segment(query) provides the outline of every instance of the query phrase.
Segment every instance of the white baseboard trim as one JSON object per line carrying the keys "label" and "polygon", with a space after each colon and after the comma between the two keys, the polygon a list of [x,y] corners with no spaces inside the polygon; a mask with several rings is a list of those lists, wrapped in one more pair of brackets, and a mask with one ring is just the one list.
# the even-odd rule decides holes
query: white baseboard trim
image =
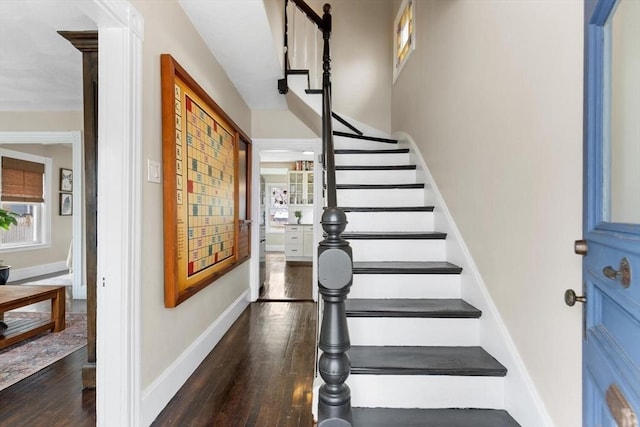
{"label": "white baseboard trim", "polygon": [[156,380],[142,392],[141,415],[142,426],[149,426],[165,407],[205,358],[217,344],[232,325],[249,305],[249,290],[246,290],[226,309],[224,313],[173,362]]}
{"label": "white baseboard trim", "polygon": [[284,245],[268,245],[265,247],[265,251],[268,252],[284,252],[285,250],[285,249]]}
{"label": "white baseboard trim", "polygon": [[486,331],[481,334],[480,344],[503,364],[508,368],[508,374],[505,380],[505,408],[522,426],[551,427],[553,423],[542,399],[499,312],[492,299],[476,264],[435,182],[425,161],[412,137],[404,132],[397,132],[393,135],[401,144],[410,149],[412,157],[419,165],[434,197],[433,203],[437,206],[436,214],[443,217],[434,220],[439,230],[448,233],[447,260],[464,268],[466,278],[463,288],[463,298],[482,311],[481,326]]}
{"label": "white baseboard trim", "polygon": [[8,283],[21,280],[48,274],[65,271],[69,271],[65,260],[60,261],[56,262],[17,269],[11,269],[10,275]]}

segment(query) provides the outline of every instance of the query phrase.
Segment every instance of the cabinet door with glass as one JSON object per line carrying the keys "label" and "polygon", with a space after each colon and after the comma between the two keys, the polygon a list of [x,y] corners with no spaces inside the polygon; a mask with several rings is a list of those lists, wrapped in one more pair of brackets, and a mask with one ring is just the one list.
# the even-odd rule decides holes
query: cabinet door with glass
{"label": "cabinet door with glass", "polygon": [[313,171],[291,171],[288,173],[289,185],[289,205],[302,205],[313,204],[313,184],[314,180],[313,175]]}

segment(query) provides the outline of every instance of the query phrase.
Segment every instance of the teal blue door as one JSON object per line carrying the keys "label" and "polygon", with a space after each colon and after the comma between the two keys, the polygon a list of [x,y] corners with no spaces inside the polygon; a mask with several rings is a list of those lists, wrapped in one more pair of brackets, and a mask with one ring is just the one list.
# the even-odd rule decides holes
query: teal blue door
{"label": "teal blue door", "polygon": [[[584,224],[583,245],[577,245],[576,252],[583,254],[583,283],[585,318],[583,341],[583,425],[589,427],[637,427],[640,414],[640,0],[585,0],[585,94]],[[576,301],[569,292],[567,303]]]}

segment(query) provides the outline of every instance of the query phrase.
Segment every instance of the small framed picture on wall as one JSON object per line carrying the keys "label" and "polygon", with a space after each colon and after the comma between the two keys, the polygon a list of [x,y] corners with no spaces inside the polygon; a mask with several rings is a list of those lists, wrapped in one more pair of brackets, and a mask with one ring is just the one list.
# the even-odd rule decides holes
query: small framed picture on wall
{"label": "small framed picture on wall", "polygon": [[73,214],[72,193],[59,193],[59,216],[70,216]]}
{"label": "small framed picture on wall", "polygon": [[60,191],[69,192],[73,192],[73,178],[72,169],[60,168]]}

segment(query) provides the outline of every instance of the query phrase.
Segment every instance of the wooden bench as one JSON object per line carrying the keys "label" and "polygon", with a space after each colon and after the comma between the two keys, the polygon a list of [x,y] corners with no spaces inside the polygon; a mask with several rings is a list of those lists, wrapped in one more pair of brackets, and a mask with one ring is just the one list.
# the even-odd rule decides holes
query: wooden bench
{"label": "wooden bench", "polygon": [[18,319],[6,321],[8,328],[0,338],[0,349],[4,348],[49,330],[57,332],[65,330],[65,286],[60,286],[0,285],[0,320],[2,320],[5,312],[11,310],[46,300],[51,300],[51,314],[50,319]]}

